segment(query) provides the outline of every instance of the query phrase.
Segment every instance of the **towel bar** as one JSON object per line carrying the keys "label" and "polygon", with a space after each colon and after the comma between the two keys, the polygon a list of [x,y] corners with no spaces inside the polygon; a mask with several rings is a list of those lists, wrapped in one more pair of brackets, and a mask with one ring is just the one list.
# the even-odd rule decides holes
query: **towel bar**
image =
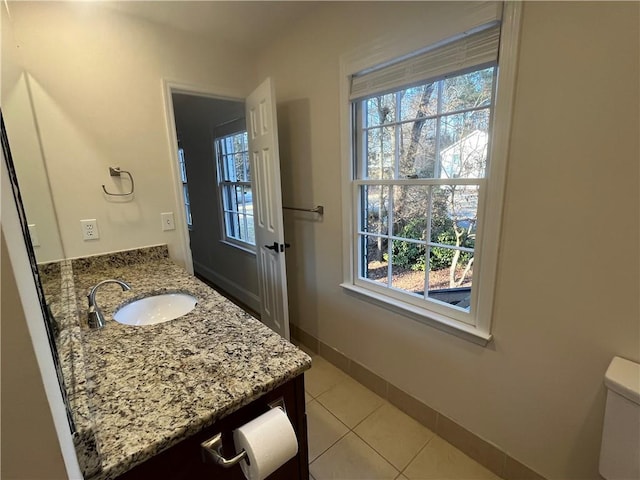
{"label": "towel bar", "polygon": [[324,206],[320,205],[314,208],[310,209],[283,206],[282,208],[288,210],[302,211],[305,212],[318,213],[319,215],[323,215],[324,213]]}

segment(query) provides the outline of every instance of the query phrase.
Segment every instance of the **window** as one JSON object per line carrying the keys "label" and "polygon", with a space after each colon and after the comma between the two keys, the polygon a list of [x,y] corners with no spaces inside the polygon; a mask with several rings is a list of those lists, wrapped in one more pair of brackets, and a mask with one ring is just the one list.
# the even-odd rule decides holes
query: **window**
{"label": "window", "polygon": [[191,229],[192,227],[192,220],[191,209],[188,190],[187,183],[187,179],[186,170],[184,149],[180,146],[180,140],[178,140],[178,152],[179,168],[182,184],[183,200],[185,207],[186,219],[188,228]]}
{"label": "window", "polygon": [[246,248],[248,246],[252,249],[255,245],[254,216],[250,166],[248,154],[247,131],[219,137],[215,141],[218,175],[218,185],[221,201],[223,217],[223,240],[237,246]]}
{"label": "window", "polygon": [[478,220],[478,208],[486,170],[494,85],[495,65],[360,100],[353,104],[356,129],[356,177],[353,183],[359,209],[356,252],[358,260],[358,279],[364,285],[386,288],[389,294],[418,305],[428,302],[447,307],[459,314],[467,313],[470,309]]}
{"label": "window", "polygon": [[[342,118],[351,131],[349,144],[344,145],[345,171],[350,177],[344,184],[345,192],[353,200],[345,205],[345,229],[350,233],[344,244],[347,251],[343,287],[400,313],[483,344],[490,340],[490,322],[506,159],[506,151],[515,66],[515,46],[507,47],[498,69],[498,48],[503,34],[498,19],[475,28],[413,55],[401,54],[398,61],[389,61],[378,67],[358,57],[343,59],[341,67],[346,76],[343,86],[343,98],[348,96],[349,110]],[[509,22],[506,36],[515,45],[519,12],[508,6]],[[380,55],[372,50],[371,59],[379,61]],[[502,93],[496,92],[499,78]]]}

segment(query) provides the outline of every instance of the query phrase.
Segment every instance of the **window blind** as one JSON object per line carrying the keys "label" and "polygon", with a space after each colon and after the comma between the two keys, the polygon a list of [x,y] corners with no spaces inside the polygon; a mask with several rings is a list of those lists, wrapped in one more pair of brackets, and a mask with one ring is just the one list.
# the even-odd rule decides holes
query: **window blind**
{"label": "window blind", "polygon": [[441,78],[447,74],[461,71],[471,67],[497,62],[500,33],[500,26],[496,25],[481,31],[461,37],[390,65],[377,69],[354,75],[351,80],[350,100],[362,99],[370,96],[400,89],[407,86]]}

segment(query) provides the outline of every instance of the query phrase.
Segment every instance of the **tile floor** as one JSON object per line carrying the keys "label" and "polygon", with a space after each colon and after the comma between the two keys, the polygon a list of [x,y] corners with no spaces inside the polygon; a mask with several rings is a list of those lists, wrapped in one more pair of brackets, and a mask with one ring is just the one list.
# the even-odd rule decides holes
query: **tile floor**
{"label": "tile floor", "polygon": [[305,383],[308,429],[310,472],[313,480],[374,480],[378,479],[405,480],[449,479],[454,480],[496,480],[498,477],[383,399],[360,384],[318,355],[309,354],[313,356],[313,366],[305,375]]}

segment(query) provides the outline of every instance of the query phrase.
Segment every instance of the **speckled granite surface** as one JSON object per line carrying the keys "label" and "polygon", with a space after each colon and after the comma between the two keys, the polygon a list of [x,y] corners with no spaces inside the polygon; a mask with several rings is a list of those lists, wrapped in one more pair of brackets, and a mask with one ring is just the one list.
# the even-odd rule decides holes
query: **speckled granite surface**
{"label": "speckled granite surface", "polygon": [[[72,261],[74,286],[82,334],[89,410],[101,459],[101,471],[90,477],[96,480],[111,479],[187,437],[212,424],[218,419],[253,401],[262,394],[288,381],[311,366],[311,358],[175,264],[168,257],[164,246],[141,251]],[[124,303],[151,294],[185,290],[198,298],[195,310],[180,318],[163,324],[134,327],[119,324],[112,319],[113,312]],[[118,285],[103,285],[97,295],[97,302],[104,311],[107,324],[102,330],[86,329],[86,296],[90,287],[107,278],[115,278],[128,282],[133,290],[124,293]]]}
{"label": "speckled granite surface", "polygon": [[101,460],[94,433],[93,419],[89,410],[89,403],[86,387],[86,373],[82,340],[77,308],[76,295],[71,264],[69,260],[39,266],[41,280],[48,304],[51,312],[56,321],[58,333],[56,340],[57,350],[65,384],[66,394],[76,431],[73,435],[73,439],[80,468],[86,479],[101,471]]}

